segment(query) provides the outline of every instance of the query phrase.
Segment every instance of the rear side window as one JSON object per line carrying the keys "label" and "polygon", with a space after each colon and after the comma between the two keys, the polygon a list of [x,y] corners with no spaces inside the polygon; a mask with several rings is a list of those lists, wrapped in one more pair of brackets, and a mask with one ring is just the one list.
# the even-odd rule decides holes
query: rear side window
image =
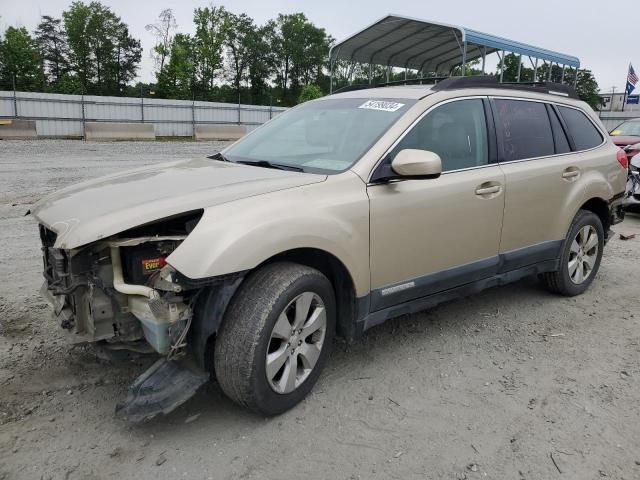
{"label": "rear side window", "polygon": [[598,130],[583,112],[577,109],[559,106],[560,112],[567,126],[568,131],[574,142],[576,150],[586,150],[598,146],[603,142],[603,138]]}
{"label": "rear side window", "polygon": [[495,103],[497,110],[498,137],[503,149],[503,161],[511,161],[553,155],[554,151],[554,140],[550,122],[544,103],[518,100],[508,100],[496,99]]}

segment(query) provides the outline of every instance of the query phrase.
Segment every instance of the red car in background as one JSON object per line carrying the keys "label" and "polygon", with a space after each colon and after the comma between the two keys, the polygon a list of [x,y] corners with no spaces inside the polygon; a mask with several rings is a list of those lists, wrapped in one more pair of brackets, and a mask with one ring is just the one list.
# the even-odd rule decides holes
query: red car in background
{"label": "red car in background", "polygon": [[627,210],[640,210],[640,118],[626,121],[621,124],[611,131],[610,135],[615,144],[624,150],[627,155],[629,166],[629,177],[628,177],[626,197],[624,205]]}
{"label": "red car in background", "polygon": [[634,156],[640,152],[640,118],[633,119],[623,122],[610,132],[610,135],[614,143],[625,151],[629,160]]}

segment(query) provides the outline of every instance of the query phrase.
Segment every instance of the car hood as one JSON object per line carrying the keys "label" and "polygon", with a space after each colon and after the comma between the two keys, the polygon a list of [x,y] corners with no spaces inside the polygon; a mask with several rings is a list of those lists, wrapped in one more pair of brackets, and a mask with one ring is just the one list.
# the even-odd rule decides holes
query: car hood
{"label": "car hood", "polygon": [[640,136],[632,136],[616,135],[612,135],[611,138],[615,145],[620,146],[625,146],[640,143]]}
{"label": "car hood", "polygon": [[81,246],[137,226],[167,217],[248,197],[323,181],[327,178],[323,175],[271,169],[212,160],[204,158],[145,167],[76,184],[46,196],[35,204],[30,212],[38,221],[57,233],[56,248],[71,249]]}

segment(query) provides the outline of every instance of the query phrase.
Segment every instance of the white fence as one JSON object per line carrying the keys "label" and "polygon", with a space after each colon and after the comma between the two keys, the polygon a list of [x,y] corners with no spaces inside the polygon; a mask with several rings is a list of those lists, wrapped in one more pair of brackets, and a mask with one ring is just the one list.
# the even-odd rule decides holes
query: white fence
{"label": "white fence", "polygon": [[37,135],[45,137],[84,137],[84,122],[141,122],[153,124],[156,136],[192,136],[194,125],[211,124],[235,124],[246,125],[249,131],[286,109],[281,107],[246,105],[211,102],[122,97],[68,95],[28,92],[0,91],[0,118],[16,118],[36,121]]}

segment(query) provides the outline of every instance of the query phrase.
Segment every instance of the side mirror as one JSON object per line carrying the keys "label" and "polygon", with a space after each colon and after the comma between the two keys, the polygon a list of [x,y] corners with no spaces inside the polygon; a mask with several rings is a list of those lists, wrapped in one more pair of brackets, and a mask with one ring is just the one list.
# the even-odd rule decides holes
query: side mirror
{"label": "side mirror", "polygon": [[391,168],[398,176],[402,177],[418,179],[430,179],[439,177],[442,172],[442,162],[440,156],[434,152],[414,149],[403,149],[396,155],[391,164]]}

